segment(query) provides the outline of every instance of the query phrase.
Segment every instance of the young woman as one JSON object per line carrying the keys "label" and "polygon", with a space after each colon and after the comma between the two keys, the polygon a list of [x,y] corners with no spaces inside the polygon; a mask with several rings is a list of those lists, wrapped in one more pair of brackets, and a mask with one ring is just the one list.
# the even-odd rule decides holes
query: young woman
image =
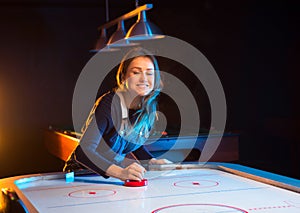
{"label": "young woman", "polygon": [[157,101],[156,99],[161,89],[161,79],[157,61],[153,55],[141,48],[136,48],[129,51],[120,63],[116,77],[117,83],[117,87],[101,96],[96,102],[87,121],[79,146],[75,149],[75,160],[86,167],[105,177],[114,177],[123,180],[129,179],[132,180],[142,180],[146,170],[140,163],[135,162],[124,168],[120,166],[126,155],[131,154],[137,158],[141,162],[146,162],[149,164],[161,164],[170,163],[170,161],[163,159],[155,159],[153,156],[143,145],[149,136],[154,124],[156,117]]}

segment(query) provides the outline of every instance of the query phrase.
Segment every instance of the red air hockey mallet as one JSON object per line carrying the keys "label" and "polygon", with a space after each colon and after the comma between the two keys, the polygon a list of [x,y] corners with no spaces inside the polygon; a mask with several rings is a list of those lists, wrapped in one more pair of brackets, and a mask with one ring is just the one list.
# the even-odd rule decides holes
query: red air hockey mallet
{"label": "red air hockey mallet", "polygon": [[148,183],[147,179],[144,179],[140,180],[125,180],[124,185],[125,186],[132,187],[136,187],[147,186],[148,184]]}

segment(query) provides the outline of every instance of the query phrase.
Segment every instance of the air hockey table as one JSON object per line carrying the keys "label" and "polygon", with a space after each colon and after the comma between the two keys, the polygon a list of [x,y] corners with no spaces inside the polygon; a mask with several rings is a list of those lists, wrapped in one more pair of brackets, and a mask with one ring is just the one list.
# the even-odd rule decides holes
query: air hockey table
{"label": "air hockey table", "polygon": [[213,162],[204,163],[196,162],[185,162],[187,163],[149,166],[145,176],[149,183],[145,186],[139,187],[132,187],[124,186],[124,182],[114,178],[106,179],[93,173],[79,174],[61,172],[10,177],[0,180],[0,186],[2,190],[0,208],[11,210],[6,212],[50,212],[61,213],[97,212],[138,213],[142,212],[151,213],[159,213],[180,212],[191,213],[195,212],[216,213],[250,212],[257,213],[300,213],[300,181],[295,179],[237,164]]}

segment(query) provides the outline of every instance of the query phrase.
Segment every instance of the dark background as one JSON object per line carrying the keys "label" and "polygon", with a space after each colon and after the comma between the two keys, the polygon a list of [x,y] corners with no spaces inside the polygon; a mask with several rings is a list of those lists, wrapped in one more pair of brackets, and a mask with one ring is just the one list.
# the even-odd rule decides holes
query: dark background
{"label": "dark background", "polygon": [[[299,32],[300,6],[297,1],[245,1],[231,0],[227,1],[207,0],[191,1],[151,0],[139,1],[139,5],[153,2],[153,9],[147,12],[147,17],[167,35],[186,41],[194,46],[205,55],[215,69],[223,85],[227,101],[228,115],[226,131],[240,132],[240,163],[295,178],[300,178],[299,117],[299,86],[298,73],[300,69],[299,55],[300,41]],[[44,145],[44,130],[51,126],[61,128],[71,128],[72,120],[72,95],[77,78],[85,65],[94,54],[88,51],[93,47],[99,34],[96,28],[106,22],[105,0],[28,0],[20,1],[14,0],[6,1],[0,0],[0,7],[0,160],[0,178],[24,174],[57,171],[62,169],[63,164],[60,160],[48,153]],[[135,0],[109,0],[109,21],[135,9]],[[127,29],[136,20],[133,18],[125,23]]]}

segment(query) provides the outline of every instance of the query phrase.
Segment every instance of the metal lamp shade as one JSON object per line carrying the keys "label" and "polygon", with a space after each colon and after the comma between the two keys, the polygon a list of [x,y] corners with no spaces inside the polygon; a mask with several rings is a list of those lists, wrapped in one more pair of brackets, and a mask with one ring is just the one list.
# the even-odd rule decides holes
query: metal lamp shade
{"label": "metal lamp shade", "polygon": [[146,15],[146,11],[141,11],[138,16],[138,18],[135,24],[129,29],[127,35],[126,33],[125,39],[132,40],[145,40],[162,38],[164,37],[162,34],[161,30],[155,25],[147,20]]}
{"label": "metal lamp shade", "polygon": [[108,52],[117,51],[120,49],[111,48],[107,45],[108,41],[107,43],[106,30],[107,29],[103,28],[101,30],[101,34],[97,41],[94,49],[89,51],[92,52]]}

